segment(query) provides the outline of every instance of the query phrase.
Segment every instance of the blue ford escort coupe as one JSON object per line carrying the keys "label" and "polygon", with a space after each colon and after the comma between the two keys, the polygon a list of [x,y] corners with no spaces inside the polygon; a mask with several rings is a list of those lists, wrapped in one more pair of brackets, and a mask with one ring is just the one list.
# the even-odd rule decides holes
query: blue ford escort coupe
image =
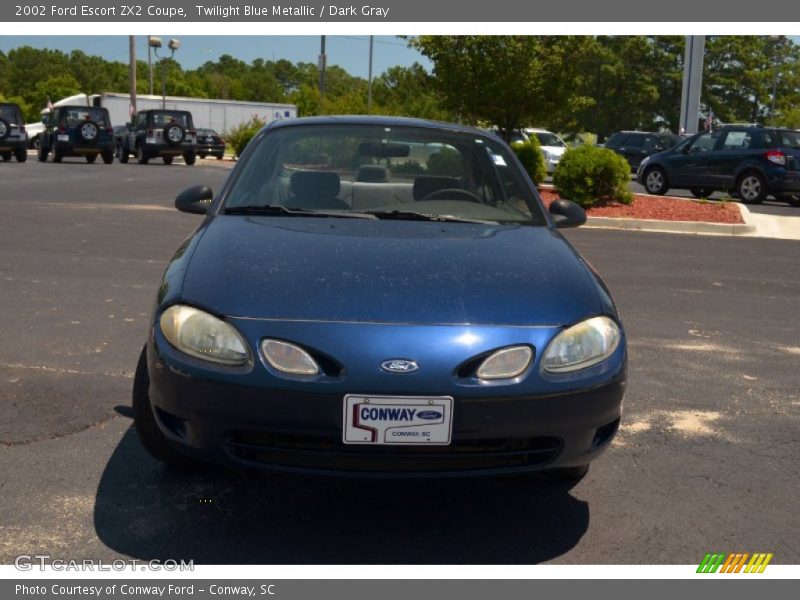
{"label": "blue ford escort coupe", "polygon": [[567,200],[555,201],[546,212],[529,177],[507,145],[491,134],[457,125],[386,117],[319,117],[273,123],[255,136],[217,196],[207,187],[188,188],[175,199],[178,210],[206,215],[204,221],[173,257],[160,286],[148,339],[137,368],[133,393],[135,425],[144,447],[156,458],[175,465],[198,459],[241,466],[310,473],[373,476],[437,476],[540,472],[575,478],[608,446],[618,429],[626,375],[626,338],[612,298],[598,275],[557,230],[585,223],[585,211]]}

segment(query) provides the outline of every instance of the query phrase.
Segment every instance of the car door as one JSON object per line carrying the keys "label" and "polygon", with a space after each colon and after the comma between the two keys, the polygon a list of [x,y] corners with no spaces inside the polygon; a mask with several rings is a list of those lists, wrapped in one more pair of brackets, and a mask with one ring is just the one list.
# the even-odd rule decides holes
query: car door
{"label": "car door", "polygon": [[671,187],[694,187],[711,186],[708,170],[708,165],[710,158],[718,144],[721,136],[719,131],[701,133],[682,144],[678,145],[664,162]]}
{"label": "car door", "polygon": [[719,149],[712,153],[709,162],[709,172],[715,183],[714,187],[721,189],[733,189],[735,182],[735,176],[740,165],[753,155],[759,153],[757,149],[760,145],[760,134],[753,130],[745,128],[732,128],[724,131],[720,141]]}
{"label": "car door", "polygon": [[641,134],[628,134],[624,139],[617,150],[626,160],[632,168],[636,168],[640,164],[642,159],[646,154],[644,143],[645,141],[645,136]]}

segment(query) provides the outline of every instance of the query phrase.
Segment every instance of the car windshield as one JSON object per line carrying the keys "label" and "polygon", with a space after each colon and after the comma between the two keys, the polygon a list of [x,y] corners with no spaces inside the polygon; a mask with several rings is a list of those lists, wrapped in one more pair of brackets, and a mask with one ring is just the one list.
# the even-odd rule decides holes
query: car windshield
{"label": "car windshield", "polygon": [[8,104],[0,104],[0,118],[9,123],[17,124],[21,121],[20,117],[20,113],[18,107],[14,105]]}
{"label": "car windshield", "polygon": [[217,132],[213,130],[209,129],[197,129],[197,133],[200,135],[211,136],[218,136]]}
{"label": "car windshield", "polygon": [[367,124],[303,124],[267,130],[255,139],[244,164],[231,184],[224,201],[225,213],[263,210],[271,214],[307,214],[312,211],[349,217],[481,221],[518,223],[542,225],[545,221],[533,190],[503,143],[476,133],[451,131],[442,128]]}
{"label": "car windshield", "polygon": [[176,111],[163,111],[159,112],[153,113],[153,127],[158,129],[174,123],[176,123],[185,129],[188,128],[188,124],[187,113]]}
{"label": "car windshield", "polygon": [[559,147],[564,147],[565,143],[559,138],[555,134],[548,132],[535,132],[534,134],[539,142],[540,146]]}
{"label": "car windshield", "polygon": [[104,109],[90,107],[82,108],[70,108],[62,109],[62,118],[66,125],[70,127],[76,126],[88,121],[94,122],[101,127],[107,127],[106,117],[106,113]]}

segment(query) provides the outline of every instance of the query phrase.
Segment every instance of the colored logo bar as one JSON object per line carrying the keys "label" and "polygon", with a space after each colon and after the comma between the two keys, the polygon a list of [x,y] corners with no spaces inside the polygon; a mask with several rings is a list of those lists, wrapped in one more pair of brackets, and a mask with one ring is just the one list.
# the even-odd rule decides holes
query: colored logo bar
{"label": "colored logo bar", "polygon": [[773,557],[773,553],[732,553],[728,554],[724,553],[706,553],[703,559],[697,569],[696,573],[763,573],[769,563]]}

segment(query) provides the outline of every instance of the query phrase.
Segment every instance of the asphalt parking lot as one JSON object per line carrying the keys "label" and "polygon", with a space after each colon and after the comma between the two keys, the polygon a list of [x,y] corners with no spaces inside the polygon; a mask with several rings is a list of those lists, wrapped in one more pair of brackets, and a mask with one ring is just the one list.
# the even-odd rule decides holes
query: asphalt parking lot
{"label": "asphalt parking lot", "polygon": [[183,472],[166,469],[144,453],[130,424],[132,371],[147,333],[147,319],[163,268],[180,242],[201,220],[171,209],[175,193],[192,184],[208,184],[217,190],[228,171],[214,161],[195,166],[90,165],[69,158],[62,164],[0,163],[0,466],[0,560],[6,564],[19,554],[46,553],[59,558],[193,559],[199,563],[584,563],[698,563],[706,552],[774,552],[776,564],[800,562],[800,515],[796,509],[800,483],[800,395],[799,242],[581,229],[567,232],[568,237],[601,272],[614,293],[627,327],[630,352],[629,383],[621,432],[613,446],[576,486],[529,478],[432,481],[368,481],[248,475],[211,468]]}

